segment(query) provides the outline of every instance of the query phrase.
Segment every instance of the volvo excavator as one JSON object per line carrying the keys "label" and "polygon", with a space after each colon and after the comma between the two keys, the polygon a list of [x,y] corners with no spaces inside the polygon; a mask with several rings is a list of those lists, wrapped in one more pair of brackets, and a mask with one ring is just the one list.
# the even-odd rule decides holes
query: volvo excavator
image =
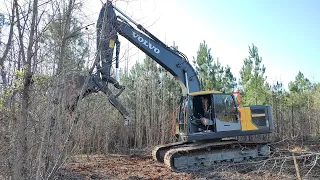
{"label": "volvo excavator", "polygon": [[[101,41],[106,41],[103,44],[107,50],[101,58],[108,58],[100,61],[109,62],[114,58],[112,56],[115,43],[118,41],[118,34],[125,38],[173,75],[180,85],[182,91],[180,105],[172,114],[172,133],[176,138],[176,142],[157,146],[153,149],[152,154],[154,160],[164,164],[172,170],[177,172],[194,169],[192,170],[207,168],[222,163],[237,163],[252,160],[268,158],[271,152],[268,142],[239,141],[237,137],[261,134],[272,133],[274,129],[272,114],[272,107],[262,105],[242,106],[240,102],[240,94],[231,92],[229,93],[217,91],[201,91],[200,84],[197,74],[185,55],[176,49],[168,46],[147,30],[141,25],[137,23],[107,0],[101,10],[100,15],[108,15],[99,17],[98,26],[103,29],[104,24],[109,23],[104,30],[99,31],[101,36],[105,35]],[[108,72],[104,71],[106,63],[102,63],[102,67],[97,66],[97,73],[91,76],[86,86],[86,95],[101,91],[108,95],[110,103],[121,113],[126,121],[130,120],[130,114],[126,109],[117,99],[118,94],[114,96],[108,87],[108,82],[113,82],[121,91],[125,88],[113,80],[108,79]],[[119,57],[116,57],[116,69],[118,66]],[[119,48],[117,47],[116,56],[119,54]],[[106,34],[114,34],[107,37]],[[99,49],[103,51],[103,47]]]}

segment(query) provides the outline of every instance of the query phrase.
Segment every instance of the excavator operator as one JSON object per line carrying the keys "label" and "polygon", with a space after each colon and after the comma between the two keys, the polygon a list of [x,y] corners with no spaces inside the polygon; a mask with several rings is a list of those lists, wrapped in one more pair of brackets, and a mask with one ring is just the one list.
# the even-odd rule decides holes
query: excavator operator
{"label": "excavator operator", "polygon": [[210,118],[210,113],[209,108],[208,99],[209,98],[205,97],[200,98],[202,99],[202,103],[204,112],[204,117],[211,119]]}
{"label": "excavator operator", "polygon": [[[113,54],[115,44],[116,46],[116,66],[118,66],[119,59],[120,41],[119,43],[117,32],[113,25],[112,26],[113,21],[116,17],[116,15],[111,5],[111,2],[108,0],[103,6],[100,11],[100,13],[98,19],[96,29],[97,27],[97,49],[99,53],[100,51],[100,57],[99,55],[101,65],[101,67],[99,63],[97,66],[97,70],[101,72],[102,80],[113,84],[117,89],[124,90],[125,86],[119,84],[119,83],[115,78],[111,77],[111,68],[113,60]],[[106,11],[107,18],[104,17],[105,13]],[[108,22],[103,22],[106,21]]]}

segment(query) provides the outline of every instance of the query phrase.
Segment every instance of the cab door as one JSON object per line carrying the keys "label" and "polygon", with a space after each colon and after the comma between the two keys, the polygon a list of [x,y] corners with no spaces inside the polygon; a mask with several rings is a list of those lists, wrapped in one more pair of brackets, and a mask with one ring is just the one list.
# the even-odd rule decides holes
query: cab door
{"label": "cab door", "polygon": [[237,108],[235,99],[234,99],[233,95],[229,94],[225,94],[221,93],[222,94],[214,94],[213,96],[214,110],[214,117],[216,129],[216,132],[229,131],[234,131],[241,130],[241,127],[239,115]]}

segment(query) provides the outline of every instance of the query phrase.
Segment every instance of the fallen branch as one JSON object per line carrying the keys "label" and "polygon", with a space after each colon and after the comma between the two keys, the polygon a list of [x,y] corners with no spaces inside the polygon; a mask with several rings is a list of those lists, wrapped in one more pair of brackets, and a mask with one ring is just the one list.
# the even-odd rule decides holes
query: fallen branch
{"label": "fallen branch", "polygon": [[292,153],[293,161],[294,159],[294,164],[297,176],[298,180],[301,180],[301,178],[298,164],[297,163],[296,158],[294,154],[295,153]]}

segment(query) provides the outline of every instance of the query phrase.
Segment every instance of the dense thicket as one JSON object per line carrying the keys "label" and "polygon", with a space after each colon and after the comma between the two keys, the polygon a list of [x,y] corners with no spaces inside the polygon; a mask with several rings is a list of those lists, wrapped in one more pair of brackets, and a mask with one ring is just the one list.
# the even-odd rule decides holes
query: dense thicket
{"label": "dense thicket", "polygon": [[[70,92],[68,88],[72,82],[70,75],[87,73],[95,54],[95,39],[95,30],[85,30],[81,17],[82,4],[79,0],[59,1],[29,1],[25,4],[19,3],[15,0],[7,9],[11,10],[4,17],[6,23],[1,23],[0,40],[0,68],[1,72],[0,101],[0,176],[11,177],[15,179],[34,179],[50,178],[70,155],[81,153],[91,154],[102,153],[128,153],[132,149],[149,147],[174,141],[171,131],[171,120],[174,109],[179,106],[180,87],[171,74],[147,57],[142,62],[138,62],[131,68],[126,67],[122,69],[120,76],[121,83],[125,85],[126,89],[120,97],[121,102],[130,110],[132,119],[130,126],[124,126],[122,117],[109,103],[106,96],[101,93],[89,95],[79,105],[78,109],[79,114],[71,114],[67,111],[70,98],[77,92]],[[288,84],[289,90],[285,90],[281,81],[274,84],[267,83],[265,73],[269,69],[263,65],[262,57],[258,54],[258,49],[253,43],[248,50],[248,57],[244,59],[238,81],[233,74],[229,65],[223,66],[218,58],[214,59],[208,46],[204,40],[194,52],[196,56],[192,62],[198,74],[203,90],[216,90],[229,92],[236,90],[240,90],[243,105],[263,104],[272,106],[275,125],[275,133],[262,137],[274,140],[293,138],[307,140],[320,137],[320,129],[319,110],[320,106],[320,84],[312,82],[301,72],[297,72],[297,76]],[[131,62],[136,59],[128,57]]]}

